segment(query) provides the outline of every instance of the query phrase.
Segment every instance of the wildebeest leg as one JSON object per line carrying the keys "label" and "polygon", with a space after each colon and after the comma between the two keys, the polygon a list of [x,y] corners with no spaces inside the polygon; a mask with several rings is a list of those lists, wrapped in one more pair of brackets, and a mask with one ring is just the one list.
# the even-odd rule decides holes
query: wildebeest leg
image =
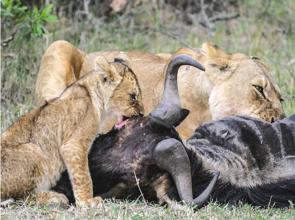
{"label": "wildebeest leg", "polygon": [[127,196],[128,192],[128,186],[124,183],[119,183],[113,187],[107,192],[99,195],[100,197],[104,199],[109,198],[122,198],[126,196]]}
{"label": "wildebeest leg", "polygon": [[186,152],[181,142],[175,139],[171,138],[162,141],[158,143],[153,153],[153,157],[155,160],[157,165],[161,168],[169,172],[172,176],[177,188],[180,199],[188,203],[193,202],[192,189],[191,171],[190,162]]}
{"label": "wildebeest leg", "polygon": [[171,185],[171,180],[168,174],[166,172],[165,174],[161,176],[154,181],[153,181],[151,185],[155,192],[158,199],[158,201],[160,204],[164,204],[165,203],[169,205],[173,202],[172,201],[167,194],[169,189],[170,188],[172,184]]}

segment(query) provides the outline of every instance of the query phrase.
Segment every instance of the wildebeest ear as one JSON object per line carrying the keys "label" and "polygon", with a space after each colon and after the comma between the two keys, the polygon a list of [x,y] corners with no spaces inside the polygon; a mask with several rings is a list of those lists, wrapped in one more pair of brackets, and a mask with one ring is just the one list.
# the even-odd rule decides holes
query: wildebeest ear
{"label": "wildebeest ear", "polygon": [[182,108],[180,111],[180,116],[178,121],[175,122],[177,123],[174,123],[174,125],[175,127],[179,125],[188,115],[190,111],[186,109]]}

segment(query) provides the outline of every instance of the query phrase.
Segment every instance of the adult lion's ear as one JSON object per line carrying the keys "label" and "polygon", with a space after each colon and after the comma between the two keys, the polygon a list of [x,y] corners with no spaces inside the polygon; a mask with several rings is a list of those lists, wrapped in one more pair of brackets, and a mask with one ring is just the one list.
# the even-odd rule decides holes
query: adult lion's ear
{"label": "adult lion's ear", "polygon": [[[206,70],[212,68],[216,68],[220,70],[221,72],[219,73],[225,73],[229,66],[231,59],[231,54],[227,53],[220,49],[215,45],[209,42],[207,42],[202,45],[202,49],[205,61],[205,62],[207,65]],[[212,74],[217,72],[213,70]],[[206,71],[209,72],[211,71]]]}
{"label": "adult lion's ear", "polygon": [[204,44],[203,42],[202,48],[203,54],[209,58],[214,59],[220,59],[218,58],[226,59],[230,59],[230,54],[229,54],[222,50],[217,47],[219,46],[214,45],[210,42],[205,42]]}
{"label": "adult lion's ear", "polygon": [[104,56],[97,56],[95,60],[95,70],[99,75],[101,79],[101,81],[105,83],[106,82],[114,81],[117,77],[118,74],[115,68],[111,66],[111,65]]}

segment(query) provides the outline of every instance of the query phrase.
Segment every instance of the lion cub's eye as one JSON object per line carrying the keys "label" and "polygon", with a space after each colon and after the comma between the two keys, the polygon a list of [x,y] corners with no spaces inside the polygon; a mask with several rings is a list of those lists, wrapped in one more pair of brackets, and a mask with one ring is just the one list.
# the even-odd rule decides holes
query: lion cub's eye
{"label": "lion cub's eye", "polygon": [[263,87],[258,85],[253,85],[256,90],[265,98],[266,98],[264,92]]}
{"label": "lion cub's eye", "polygon": [[134,102],[138,99],[137,98],[135,93],[133,93],[129,94],[130,97],[133,102]]}

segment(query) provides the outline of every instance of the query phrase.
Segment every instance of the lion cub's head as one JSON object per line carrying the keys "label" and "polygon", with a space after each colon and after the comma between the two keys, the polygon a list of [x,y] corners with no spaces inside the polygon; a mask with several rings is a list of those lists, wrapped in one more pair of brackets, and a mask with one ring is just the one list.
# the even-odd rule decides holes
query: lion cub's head
{"label": "lion cub's head", "polygon": [[282,100],[280,92],[277,85],[273,81],[269,70],[263,62],[256,58],[252,58],[240,53],[228,54],[206,42],[202,47],[204,54],[204,63],[208,76],[214,85],[209,98],[209,102],[210,110],[214,119],[218,119],[227,115],[240,114],[249,115],[254,117],[258,117],[271,122],[280,118],[283,116]]}
{"label": "lion cub's head", "polygon": [[98,56],[95,61],[96,63],[95,71],[99,74],[99,87],[103,94],[104,106],[107,112],[111,112],[120,117],[122,117],[121,120],[122,120],[126,117],[130,117],[134,115],[143,114],[143,107],[142,102],[141,91],[136,77],[129,64],[128,65],[129,60],[127,56],[123,56],[115,59],[114,62],[109,63],[103,56]]}

